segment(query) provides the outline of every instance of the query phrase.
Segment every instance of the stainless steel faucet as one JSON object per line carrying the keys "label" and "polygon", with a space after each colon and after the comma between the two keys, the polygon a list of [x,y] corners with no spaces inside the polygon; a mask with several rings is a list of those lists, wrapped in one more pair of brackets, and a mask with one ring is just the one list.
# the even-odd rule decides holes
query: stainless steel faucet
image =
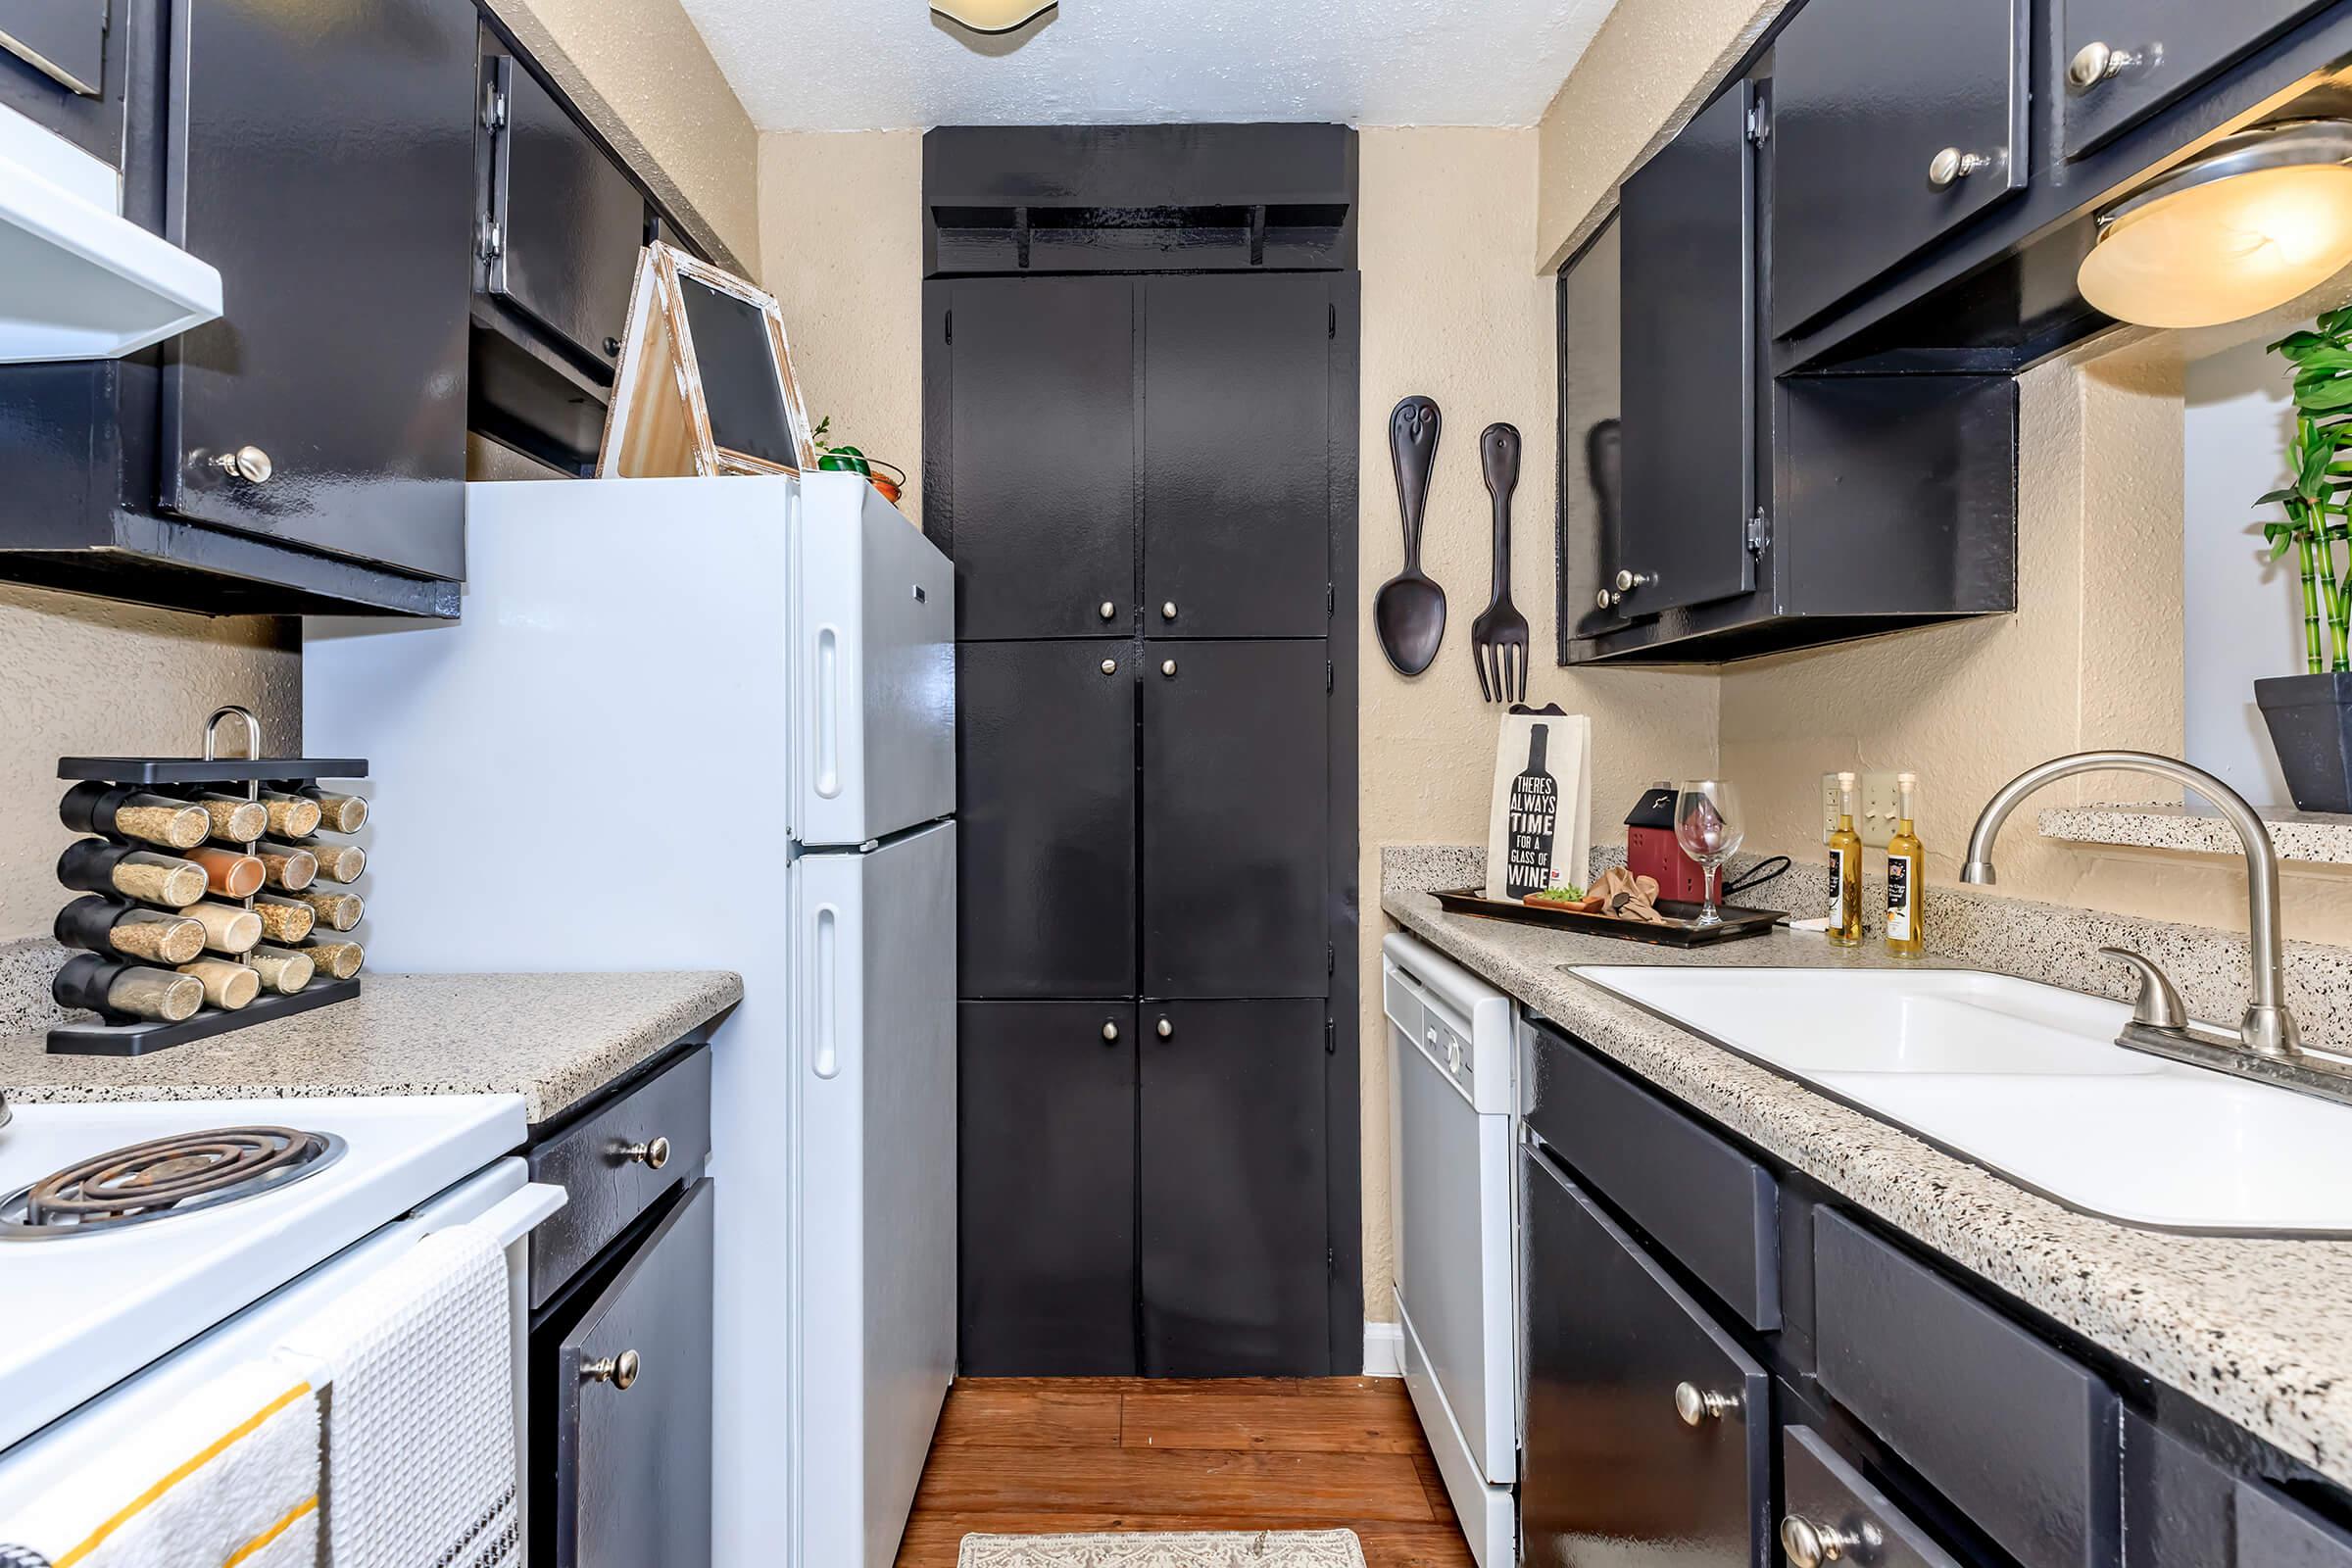
{"label": "stainless steel faucet", "polygon": [[2100,953],[2132,965],[2141,981],[2133,1017],[2118,1044],[2334,1098],[2352,1098],[2352,1082],[2341,1067],[2312,1058],[2302,1049],[2299,1028],[2285,1004],[2277,858],[2266,826],[2242,797],[2213,775],[2175,759],[2141,752],[2100,751],[2062,756],[2030,768],[1999,790],[1984,807],[1972,833],[1960,881],[1985,886],[1997,881],[1991,856],[1993,842],[2004,821],[2024,798],[2054,780],[2094,771],[2145,772],[2182,785],[2217,806],[2239,837],[2248,867],[2251,1000],[2234,1038],[2190,1022],[2170,981],[2151,959],[2127,950],[2103,948]]}

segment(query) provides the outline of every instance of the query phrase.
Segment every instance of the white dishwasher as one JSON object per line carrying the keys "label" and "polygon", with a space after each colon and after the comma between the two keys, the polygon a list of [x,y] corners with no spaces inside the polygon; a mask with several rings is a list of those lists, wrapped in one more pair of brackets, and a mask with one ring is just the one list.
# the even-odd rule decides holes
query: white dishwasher
{"label": "white dishwasher", "polygon": [[1515,1308],[1513,1029],[1510,999],[1410,936],[1395,933],[1384,941],[1384,1004],[1390,1024],[1391,1207],[1394,1239],[1394,1292],[1402,1328],[1406,1385],[1479,1568],[1510,1568],[1516,1553],[1514,1491],[1517,1469]]}

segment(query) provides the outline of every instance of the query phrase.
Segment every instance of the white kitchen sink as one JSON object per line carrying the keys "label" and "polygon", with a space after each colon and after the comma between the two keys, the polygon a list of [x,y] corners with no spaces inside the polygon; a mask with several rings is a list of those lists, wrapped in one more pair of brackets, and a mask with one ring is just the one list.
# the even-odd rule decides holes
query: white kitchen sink
{"label": "white kitchen sink", "polygon": [[1646,1008],[2071,1206],[2133,1224],[2198,1232],[2352,1232],[2352,1107],[2166,1060],[2113,1044],[2130,1011],[2127,1005],[2015,978],[1966,970],[1875,971],[1583,966],[1574,972]]}

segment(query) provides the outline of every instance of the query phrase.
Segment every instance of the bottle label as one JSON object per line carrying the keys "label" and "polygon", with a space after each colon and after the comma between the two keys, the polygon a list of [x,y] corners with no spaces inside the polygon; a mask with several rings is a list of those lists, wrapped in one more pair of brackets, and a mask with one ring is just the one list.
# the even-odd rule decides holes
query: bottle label
{"label": "bottle label", "polygon": [[1912,857],[1889,857],[1887,867],[1887,905],[1886,937],[1889,942],[1906,942],[1914,939],[1913,882],[1914,868]]}
{"label": "bottle label", "polygon": [[1828,916],[1833,927],[1842,926],[1844,918],[1847,877],[1846,855],[1842,849],[1834,848],[1829,852],[1833,876],[1832,897]]}

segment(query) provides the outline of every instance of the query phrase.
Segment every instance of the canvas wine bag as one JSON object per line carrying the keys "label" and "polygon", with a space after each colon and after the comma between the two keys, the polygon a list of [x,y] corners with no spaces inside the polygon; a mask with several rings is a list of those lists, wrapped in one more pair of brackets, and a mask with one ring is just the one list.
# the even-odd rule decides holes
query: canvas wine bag
{"label": "canvas wine bag", "polygon": [[1592,785],[1591,723],[1589,716],[1564,714],[1554,707],[1541,712],[1516,710],[1500,719],[1488,842],[1486,897],[1514,902],[1552,885],[1584,885],[1590,874],[1590,829]]}

